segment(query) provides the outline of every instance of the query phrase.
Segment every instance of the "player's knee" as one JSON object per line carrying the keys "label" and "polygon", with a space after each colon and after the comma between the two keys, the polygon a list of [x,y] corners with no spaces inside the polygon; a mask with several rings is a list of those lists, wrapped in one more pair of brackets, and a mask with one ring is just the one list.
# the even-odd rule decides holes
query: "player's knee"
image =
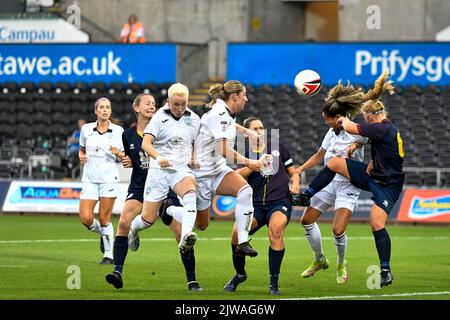
{"label": "player's knee", "polygon": [[283,228],[281,227],[270,227],[269,225],[269,235],[270,241],[273,241],[278,242],[282,240],[283,236]]}
{"label": "player's knee", "polygon": [[99,216],[99,219],[98,219],[100,223],[101,226],[103,227],[109,224],[110,222],[110,218],[108,217],[103,217]]}
{"label": "player's knee", "polygon": [[372,231],[377,231],[383,229],[385,227],[385,223],[380,221],[373,221],[372,219],[371,223],[371,227]]}
{"label": "player's knee", "polygon": [[91,225],[92,227],[93,222],[93,218],[87,219],[83,219],[82,217],[81,222],[87,229],[90,229]]}
{"label": "player's knee", "polygon": [[252,201],[253,193],[253,191],[250,185],[247,184],[240,189],[237,194],[237,200],[240,201]]}
{"label": "player's knee", "polygon": [[346,230],[346,228],[344,227],[334,227],[333,225],[332,231],[334,236],[339,236],[343,234]]}
{"label": "player's knee", "polygon": [[118,226],[118,232],[127,233],[128,233],[129,230],[131,225],[131,222],[121,218],[119,221]]}
{"label": "player's knee", "polygon": [[337,158],[333,158],[328,161],[327,166],[327,167],[331,170],[337,169],[336,168],[338,164],[338,160]]}
{"label": "player's knee", "polygon": [[316,221],[314,221],[308,217],[304,215],[301,218],[301,223],[303,226],[312,224]]}

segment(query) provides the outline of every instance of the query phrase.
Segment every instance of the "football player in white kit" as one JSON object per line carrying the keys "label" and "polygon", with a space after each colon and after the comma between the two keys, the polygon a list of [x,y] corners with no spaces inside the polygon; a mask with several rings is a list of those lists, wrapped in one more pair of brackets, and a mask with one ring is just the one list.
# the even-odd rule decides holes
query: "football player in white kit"
{"label": "football player in white kit", "polygon": [[252,200],[253,190],[246,180],[227,165],[227,159],[235,163],[243,164],[255,171],[260,171],[267,158],[265,155],[258,160],[252,160],[243,156],[233,149],[236,131],[235,115],[244,109],[247,99],[245,86],[238,81],[232,80],[222,84],[217,84],[212,86],[209,91],[212,100],[210,104],[211,110],[202,116],[199,136],[195,141],[194,149],[199,166],[195,171],[198,189],[197,194],[197,207],[198,211],[196,225],[197,229],[205,230],[209,223],[211,201],[214,194],[237,197],[237,202],[235,214],[238,238],[237,252],[242,255],[254,257],[258,253],[250,246],[248,237],[254,212]]}
{"label": "football player in white kit", "polygon": [[[300,275],[305,278],[310,277],[318,271],[329,267],[329,262],[324,255],[322,248],[322,240],[320,230],[316,222],[322,212],[334,207],[335,213],[332,226],[334,241],[337,252],[337,268],[336,279],[338,284],[344,284],[348,277],[345,256],[347,244],[346,226],[349,222],[361,190],[351,184],[349,180],[341,175],[337,174],[332,182],[325,188],[312,197],[310,206],[304,211],[301,222],[305,230],[306,236],[313,251],[315,258],[311,265]],[[360,89],[356,89],[350,85],[345,86],[340,83],[332,88],[329,92],[322,110],[322,114],[326,124],[330,127],[322,143],[321,148],[302,165],[296,170],[299,174],[321,163],[325,165],[332,157],[350,158],[361,162],[365,159],[363,145],[367,144],[368,139],[358,135],[350,134],[343,130],[337,121],[341,116],[351,116],[359,112],[360,103],[349,103],[345,101],[341,101],[340,97],[352,95],[362,97],[365,93]]]}
{"label": "football player in white kit", "polygon": [[191,168],[194,164],[193,157],[193,144],[198,134],[201,119],[191,110],[187,107],[189,91],[185,85],[178,83],[171,86],[168,91],[168,104],[157,111],[144,131],[144,138],[142,144],[142,150],[150,156],[150,166],[146,181],[144,192],[144,202],[141,214],[136,217],[131,224],[129,235],[129,249],[135,252],[139,246],[139,231],[150,227],[156,220],[161,203],[166,198],[170,188],[182,199],[183,211],[181,221],[181,238],[179,244],[180,251],[192,249],[198,237],[193,231],[195,221],[197,213],[196,206],[196,183],[194,174]]}
{"label": "football player in white kit", "polygon": [[[79,214],[82,222],[88,229],[101,235],[101,251],[105,254],[101,264],[113,264],[113,251],[114,229],[110,219],[115,200],[117,196],[119,179],[119,175],[116,160],[124,157],[122,139],[123,127],[114,124],[109,120],[112,112],[110,100],[106,98],[100,98],[95,103],[95,108],[94,110],[98,121],[84,124],[81,129],[80,138],[80,147],[79,154],[80,164],[84,166],[82,180],[83,184],[80,199]],[[94,218],[94,209],[98,201],[99,203],[98,220]]]}

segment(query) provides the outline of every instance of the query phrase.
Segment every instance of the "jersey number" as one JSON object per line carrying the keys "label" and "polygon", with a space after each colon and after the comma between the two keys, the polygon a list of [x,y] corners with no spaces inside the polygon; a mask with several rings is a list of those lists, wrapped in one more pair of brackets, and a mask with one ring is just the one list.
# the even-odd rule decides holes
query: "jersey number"
{"label": "jersey number", "polygon": [[397,134],[397,138],[398,144],[399,154],[401,158],[404,158],[404,154],[403,141],[401,137],[399,131]]}

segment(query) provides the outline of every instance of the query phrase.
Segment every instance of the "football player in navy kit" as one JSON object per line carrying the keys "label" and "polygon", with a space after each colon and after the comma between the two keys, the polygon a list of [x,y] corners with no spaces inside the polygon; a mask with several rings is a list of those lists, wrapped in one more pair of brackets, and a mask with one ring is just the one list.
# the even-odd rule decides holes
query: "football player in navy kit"
{"label": "football player in navy kit", "polygon": [[387,114],[384,104],[379,100],[386,90],[393,94],[392,81],[388,81],[389,71],[385,70],[375,83],[374,88],[367,93],[362,108],[365,123],[357,124],[344,116],[338,119],[345,131],[363,136],[370,139],[372,161],[368,164],[352,160],[335,157],[329,161],[322,171],[318,174],[305,191],[300,194],[298,203],[307,207],[310,203],[310,198],[329,184],[337,173],[347,177],[353,185],[361,189],[372,192],[373,203],[370,216],[370,221],[381,266],[380,283],[381,287],[391,284],[393,280],[393,275],[390,269],[391,241],[385,225],[388,216],[401,194],[404,181],[404,173],[402,167],[404,155],[403,142],[397,126],[387,118]]}
{"label": "football player in navy kit", "polygon": [[[123,287],[122,273],[124,264],[128,250],[128,235],[131,222],[142,210],[144,188],[148,170],[148,156],[141,150],[141,146],[143,138],[143,132],[155,112],[155,100],[153,96],[149,94],[139,94],[135,99],[133,103],[133,108],[138,120],[136,127],[130,128],[124,131],[122,138],[126,156],[122,159],[122,163],[125,168],[133,168],[128,193],[125,204],[120,217],[116,237],[114,243],[114,272],[106,274],[106,281],[118,289]],[[182,260],[187,273],[195,275],[195,259],[189,255],[185,256],[182,255]],[[179,223],[175,221],[173,224],[167,223],[172,230],[178,243],[179,242],[181,229]],[[170,190],[167,200],[173,205],[180,206],[177,196]]]}
{"label": "football player in navy kit", "polygon": [[[253,191],[253,200],[254,214],[249,235],[253,234],[267,224],[270,243],[268,254],[270,278],[269,294],[279,295],[278,281],[281,265],[285,250],[284,238],[284,231],[290,219],[292,207],[290,193],[298,194],[300,190],[300,180],[289,152],[285,146],[273,139],[266,145],[264,137],[264,126],[259,118],[249,118],[244,121],[244,127],[254,131],[259,135],[260,139],[256,140],[250,140],[250,148],[245,155],[248,159],[259,159],[265,154],[272,155],[272,161],[267,163],[259,173],[245,166],[237,169],[237,173],[246,178]],[[245,281],[247,277],[245,270],[245,256],[236,251],[238,230],[235,223],[232,235],[232,250],[233,264],[236,271],[235,275],[224,287],[225,292],[234,292],[239,284]]]}

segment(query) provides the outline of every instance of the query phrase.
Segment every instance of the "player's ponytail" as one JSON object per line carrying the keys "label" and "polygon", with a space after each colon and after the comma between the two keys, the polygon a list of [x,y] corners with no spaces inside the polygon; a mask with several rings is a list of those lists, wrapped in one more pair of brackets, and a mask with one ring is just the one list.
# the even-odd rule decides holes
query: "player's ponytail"
{"label": "player's ponytail", "polygon": [[240,82],[236,80],[231,80],[222,85],[218,83],[211,86],[209,90],[209,94],[211,98],[211,100],[206,106],[210,108],[214,107],[213,106],[217,101],[217,99],[221,99],[225,101],[229,99],[232,94],[239,94],[243,89],[244,91],[244,85]]}
{"label": "player's ponytail", "polygon": [[330,117],[334,117],[338,115],[347,116],[353,117],[360,112],[362,104],[365,101],[364,96],[364,91],[360,88],[355,88],[349,83],[344,86],[340,80],[337,85],[332,88],[328,93],[328,95],[325,99],[325,104],[322,111],[325,115]]}
{"label": "player's ponytail", "polygon": [[211,100],[206,106],[210,108],[216,103],[217,99],[221,99],[223,96],[224,85],[218,83],[213,85],[212,85],[209,90],[209,95],[211,98]]}
{"label": "player's ponytail", "polygon": [[365,96],[365,102],[362,107],[362,111],[365,113],[378,114],[384,112],[386,112],[384,104],[380,100],[387,90],[390,94],[395,94],[392,80],[388,80],[389,78],[389,70],[385,69],[381,75],[379,76],[375,82],[373,89],[370,89]]}

